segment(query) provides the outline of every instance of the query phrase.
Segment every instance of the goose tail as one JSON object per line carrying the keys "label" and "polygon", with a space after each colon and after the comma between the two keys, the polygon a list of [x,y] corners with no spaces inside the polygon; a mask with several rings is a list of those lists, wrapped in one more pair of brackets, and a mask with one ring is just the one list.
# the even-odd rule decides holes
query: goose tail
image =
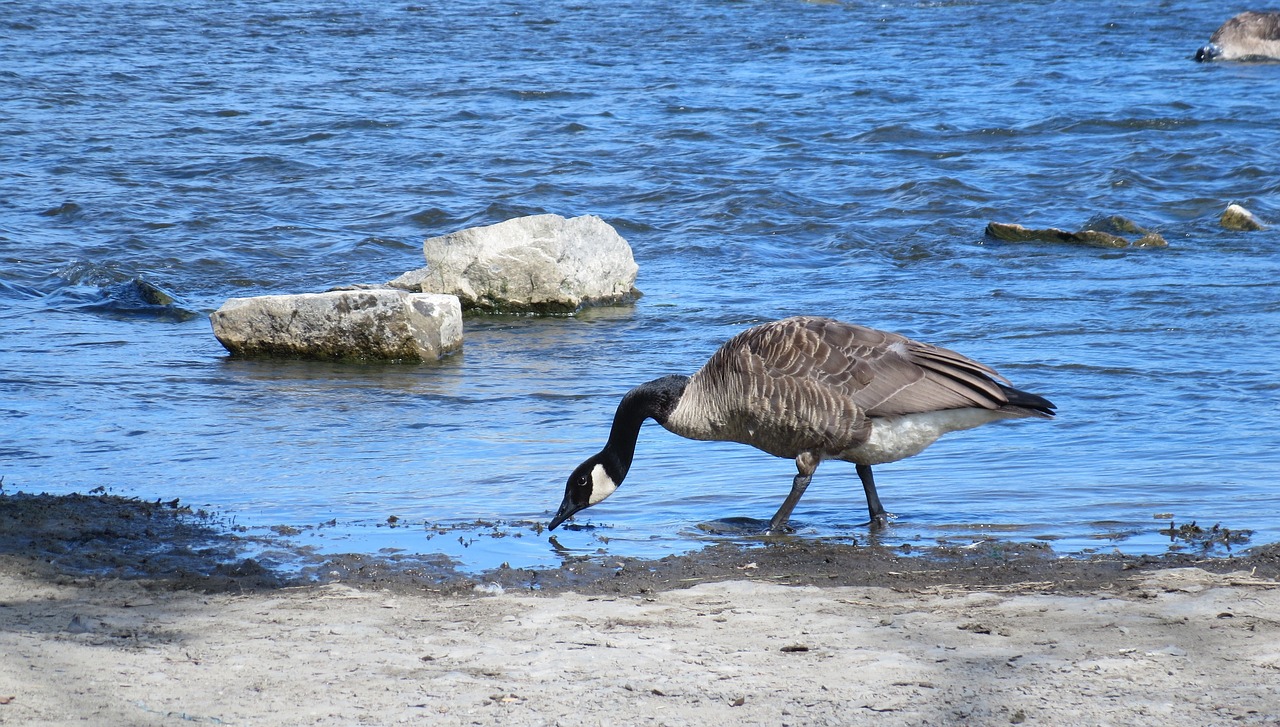
{"label": "goose tail", "polygon": [[1054,418],[1056,406],[1050,401],[1044,397],[1007,386],[1003,384],[997,383],[1007,400],[1003,408],[1008,408],[1025,411],[1027,416],[1035,416],[1043,418]]}

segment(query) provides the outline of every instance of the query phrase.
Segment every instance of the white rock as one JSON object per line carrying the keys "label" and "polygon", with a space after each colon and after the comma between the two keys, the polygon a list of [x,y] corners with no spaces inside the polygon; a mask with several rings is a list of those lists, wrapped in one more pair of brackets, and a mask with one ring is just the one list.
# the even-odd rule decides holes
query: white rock
{"label": "white rock", "polygon": [[247,356],[283,356],[320,359],[341,359],[356,358],[419,361],[436,360],[462,346],[461,306],[455,296],[415,293],[387,288],[333,291],[316,294],[278,295],[228,299],[211,317],[214,335],[231,354]]}
{"label": "white rock", "polygon": [[406,273],[390,283],[393,287],[459,296],[464,307],[505,312],[570,313],[586,305],[614,304],[629,301],[640,294],[633,288],[638,269],[627,241],[598,216],[589,215],[568,219],[552,213],[511,219],[494,225],[466,229],[426,240],[423,248],[428,267]]}

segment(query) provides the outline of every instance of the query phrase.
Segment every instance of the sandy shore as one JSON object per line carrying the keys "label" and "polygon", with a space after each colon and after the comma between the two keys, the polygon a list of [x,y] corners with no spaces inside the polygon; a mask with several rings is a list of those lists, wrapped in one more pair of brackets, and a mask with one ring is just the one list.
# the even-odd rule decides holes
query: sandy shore
{"label": "sandy shore", "polygon": [[397,724],[469,725],[952,724],[1148,725],[1280,724],[1280,552],[1273,547],[1227,558],[1057,558],[1042,547],[1001,545],[919,556],[789,538],[763,548],[720,547],[654,562],[586,558],[549,571],[507,569],[475,577],[412,563],[356,557],[324,563],[325,578],[284,579],[244,562],[227,566],[231,546],[193,547],[198,539],[222,537],[156,503],[79,497],[0,499],[0,723],[18,725],[312,725]]}
{"label": "sandy shore", "polygon": [[9,572],[0,576],[0,721],[6,724],[255,725],[448,724],[903,724],[1280,724],[1280,585],[1245,574],[1213,574],[1194,568],[1145,573],[1126,593],[1054,594],[1019,588],[926,587],[921,589],[785,586],[744,579],[630,596],[416,594],[330,584],[229,595],[148,589],[144,582],[117,580],[57,584]]}

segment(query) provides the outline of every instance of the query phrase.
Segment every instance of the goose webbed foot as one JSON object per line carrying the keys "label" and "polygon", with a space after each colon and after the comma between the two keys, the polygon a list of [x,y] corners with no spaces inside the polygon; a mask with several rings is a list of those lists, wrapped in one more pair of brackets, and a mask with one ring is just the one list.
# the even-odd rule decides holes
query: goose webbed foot
{"label": "goose webbed foot", "polygon": [[895,516],[890,513],[882,511],[878,513],[872,513],[870,519],[865,525],[869,526],[870,530],[875,531],[880,531],[886,528]]}

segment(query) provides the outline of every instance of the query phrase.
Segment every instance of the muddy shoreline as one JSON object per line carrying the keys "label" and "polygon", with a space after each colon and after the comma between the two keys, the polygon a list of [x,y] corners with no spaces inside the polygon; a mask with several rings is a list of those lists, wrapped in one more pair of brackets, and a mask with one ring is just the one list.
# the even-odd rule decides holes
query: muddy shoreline
{"label": "muddy shoreline", "polygon": [[[261,537],[247,537],[204,513],[193,512],[176,501],[148,502],[106,494],[34,495],[0,494],[0,561],[6,571],[63,582],[126,579],[143,581],[153,588],[225,593],[335,583],[402,593],[461,594],[511,592],[552,595],[570,591],[588,595],[636,595],[731,580],[818,587],[868,586],[910,589],[946,585],[1034,592],[1078,593],[1125,588],[1151,571],[1192,566],[1213,573],[1247,572],[1264,579],[1280,579],[1280,543],[1211,554],[1208,548],[1155,555],[1096,554],[1088,557],[1059,557],[1044,543],[981,542],[962,547],[942,546],[898,549],[784,536],[758,545],[714,544],[695,552],[652,560],[601,555],[567,556],[557,568],[502,568],[467,573],[446,557],[435,555],[316,554],[284,538],[265,543]],[[241,557],[250,547],[268,558]],[[287,568],[273,568],[271,562],[289,563]]]}

